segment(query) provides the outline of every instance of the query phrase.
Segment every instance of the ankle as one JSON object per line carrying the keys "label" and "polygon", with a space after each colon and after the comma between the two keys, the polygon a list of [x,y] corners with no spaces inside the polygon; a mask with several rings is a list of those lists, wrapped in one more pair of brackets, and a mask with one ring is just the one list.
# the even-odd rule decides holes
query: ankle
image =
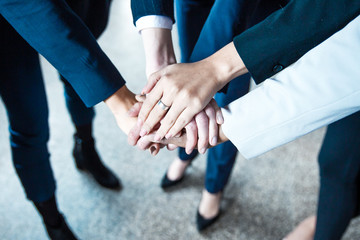
{"label": "ankle", "polygon": [[298,224],[292,232],[287,235],[284,239],[289,240],[311,240],[314,238],[316,225],[316,216],[312,216],[307,218]]}
{"label": "ankle", "polygon": [[83,141],[88,141],[93,139],[92,134],[92,123],[84,125],[77,126],[77,125],[75,126],[76,130],[75,137],[82,140]]}
{"label": "ankle", "polygon": [[191,160],[184,161],[178,158],[176,158],[170,165],[168,169],[167,174],[168,179],[172,180],[172,181],[180,179],[184,174],[188,166],[190,165],[191,161]]}
{"label": "ankle", "polygon": [[52,227],[58,227],[61,223],[61,215],[58,209],[56,202],[55,196],[52,196],[50,199],[43,202],[33,202],[35,206],[42,218],[45,224],[46,224]]}
{"label": "ankle", "polygon": [[205,218],[212,218],[218,215],[219,211],[220,211],[220,207],[222,192],[215,193],[211,193],[204,189],[203,191],[201,200],[199,206],[199,213]]}

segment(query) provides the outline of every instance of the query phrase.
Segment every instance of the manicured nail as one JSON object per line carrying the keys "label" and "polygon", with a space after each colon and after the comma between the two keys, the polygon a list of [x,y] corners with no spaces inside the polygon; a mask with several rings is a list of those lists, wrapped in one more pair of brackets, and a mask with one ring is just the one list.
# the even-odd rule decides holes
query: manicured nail
{"label": "manicured nail", "polygon": [[137,122],[137,126],[140,127],[141,127],[143,123],[142,119],[138,118]]}
{"label": "manicured nail", "polygon": [[131,117],[136,117],[136,115],[134,115],[135,111],[132,107],[129,111],[128,109],[127,115]]}
{"label": "manicured nail", "polygon": [[218,123],[223,123],[224,121],[223,117],[220,113],[219,115],[218,113],[217,118]]}
{"label": "manicured nail", "polygon": [[147,133],[148,132],[144,129],[141,129],[140,134],[141,137],[145,136]]}
{"label": "manicured nail", "polygon": [[206,150],[206,148],[202,148],[200,151],[201,154],[204,154]]}
{"label": "manicured nail", "polygon": [[168,139],[172,137],[172,134],[171,133],[167,133],[165,136],[166,139]]}
{"label": "manicured nail", "polygon": [[211,145],[215,146],[217,143],[217,138],[218,137],[214,136],[211,141]]}
{"label": "manicured nail", "polygon": [[154,138],[155,143],[156,142],[159,142],[161,140],[161,136],[157,134],[156,134]]}

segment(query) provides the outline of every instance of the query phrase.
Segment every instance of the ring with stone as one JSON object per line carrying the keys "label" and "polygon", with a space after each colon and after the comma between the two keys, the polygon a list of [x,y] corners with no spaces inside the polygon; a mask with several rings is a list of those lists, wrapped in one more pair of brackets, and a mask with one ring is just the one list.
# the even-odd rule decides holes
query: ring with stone
{"label": "ring with stone", "polygon": [[162,110],[167,111],[169,108],[169,106],[165,105],[160,99],[157,104],[157,105],[161,107]]}

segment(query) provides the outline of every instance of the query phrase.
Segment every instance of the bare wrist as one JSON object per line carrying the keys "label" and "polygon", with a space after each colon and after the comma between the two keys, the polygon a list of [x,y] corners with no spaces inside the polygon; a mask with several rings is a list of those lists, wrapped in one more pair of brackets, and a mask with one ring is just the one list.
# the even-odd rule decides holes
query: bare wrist
{"label": "bare wrist", "polygon": [[135,96],[125,85],[122,87],[112,95],[104,101],[107,106],[108,106],[115,118],[119,127],[127,134],[131,128],[136,122],[136,118],[129,117],[127,113],[130,108],[137,102],[135,98]]}
{"label": "bare wrist", "polygon": [[172,42],[171,31],[172,30],[160,28],[149,28],[141,31],[141,34],[143,41],[144,48],[147,67],[147,75],[149,75],[153,72],[157,71],[166,66],[172,64],[176,63],[176,60]]}
{"label": "bare wrist", "polygon": [[219,90],[234,78],[244,74],[248,72],[247,68],[246,68],[233,43],[233,41],[209,57],[203,60],[210,64],[218,82],[217,84],[219,88]]}

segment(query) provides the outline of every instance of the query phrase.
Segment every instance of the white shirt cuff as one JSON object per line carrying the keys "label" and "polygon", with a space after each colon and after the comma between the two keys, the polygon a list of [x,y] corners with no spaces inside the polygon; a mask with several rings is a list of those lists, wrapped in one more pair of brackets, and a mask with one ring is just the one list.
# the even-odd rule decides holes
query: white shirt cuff
{"label": "white shirt cuff", "polygon": [[148,16],[144,16],[138,19],[135,24],[137,29],[140,34],[141,30],[148,28],[159,28],[172,29],[173,22],[172,19],[166,16],[154,15],[146,15]]}

